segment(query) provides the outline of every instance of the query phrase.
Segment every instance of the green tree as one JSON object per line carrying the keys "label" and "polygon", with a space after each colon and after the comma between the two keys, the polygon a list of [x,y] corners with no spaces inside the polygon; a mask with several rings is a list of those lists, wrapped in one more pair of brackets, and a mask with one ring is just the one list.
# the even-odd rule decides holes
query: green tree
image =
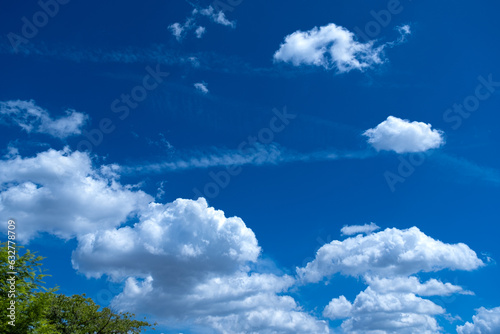
{"label": "green tree", "polygon": [[[6,243],[0,243],[0,333],[24,334],[28,333],[39,334],[114,334],[122,333],[135,334],[153,326],[145,321],[134,320],[134,314],[128,313],[115,313],[107,307],[102,308],[84,295],[67,296],[60,294],[56,294],[57,288],[47,289],[41,284],[45,284],[42,279],[47,276],[41,262],[44,258],[33,253],[28,250],[21,255],[17,252],[21,247],[16,247],[14,270],[16,272],[15,297],[10,299],[9,294],[13,293],[9,280],[13,275],[8,273],[13,271],[10,267],[8,247]],[[15,326],[10,325],[9,310],[10,300],[15,300]]]}
{"label": "green tree", "polygon": [[[41,267],[43,258],[27,250],[21,256],[18,251],[24,247],[8,248],[7,243],[0,243],[0,316],[1,320],[0,325],[0,333],[24,334],[29,333],[32,328],[36,326],[40,328],[40,333],[44,333],[42,328],[47,328],[47,333],[50,333],[51,326],[44,322],[44,315],[50,304],[51,295],[58,289],[47,289],[42,286],[44,283],[43,278],[49,275],[44,274],[45,270]],[[15,319],[8,317],[10,314],[11,301],[15,301]],[[15,264],[10,269],[9,256],[13,255],[12,251],[15,251]],[[15,278],[15,290],[11,289],[12,285],[12,278]],[[9,321],[14,321],[15,326],[9,325]],[[9,274],[9,272],[16,272],[16,275]]]}

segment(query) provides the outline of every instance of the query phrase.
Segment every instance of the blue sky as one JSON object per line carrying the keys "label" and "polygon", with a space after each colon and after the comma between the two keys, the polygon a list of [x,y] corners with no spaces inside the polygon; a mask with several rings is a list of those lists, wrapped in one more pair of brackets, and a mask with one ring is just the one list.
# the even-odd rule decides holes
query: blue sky
{"label": "blue sky", "polygon": [[0,11],[0,132],[0,215],[3,221],[15,218],[19,241],[48,258],[44,261],[52,276],[46,282],[66,294],[85,293],[102,305],[150,317],[163,333],[499,333],[500,327],[498,226],[500,185],[499,133],[493,130],[500,121],[500,49],[496,45],[498,3],[457,1],[452,5],[427,1],[275,1],[246,0],[117,2],[33,1],[23,4],[5,0]]}

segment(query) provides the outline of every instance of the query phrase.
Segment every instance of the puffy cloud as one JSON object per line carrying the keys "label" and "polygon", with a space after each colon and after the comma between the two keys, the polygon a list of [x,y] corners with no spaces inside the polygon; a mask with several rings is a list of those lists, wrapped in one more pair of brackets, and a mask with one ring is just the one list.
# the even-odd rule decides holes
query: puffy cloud
{"label": "puffy cloud", "polygon": [[368,287],[357,295],[353,303],[349,302],[344,296],[332,299],[323,312],[324,316],[333,320],[346,319],[342,324],[344,331],[350,333],[431,333],[440,332],[440,328],[435,318],[436,315],[444,315],[445,310],[431,301],[418,296],[445,296],[457,293],[470,294],[468,291],[464,291],[461,287],[431,279],[423,284],[415,276],[411,277],[378,278],[364,277]]}
{"label": "puffy cloud", "polygon": [[209,91],[205,82],[201,82],[203,83],[195,83],[194,86],[197,90],[203,94],[205,94],[209,93]]}
{"label": "puffy cloud", "polygon": [[491,334],[500,333],[500,306],[492,309],[487,309],[483,307],[476,309],[477,313],[473,317],[473,323],[467,322],[462,326],[457,326],[456,330],[458,334]]}
{"label": "puffy cloud", "polygon": [[431,301],[418,297],[411,293],[400,293],[380,294],[369,287],[364,291],[360,292],[352,304],[343,296],[333,299],[324,310],[324,316],[333,319],[338,319],[349,318],[341,324],[344,331],[350,333],[364,333],[368,334],[389,333],[400,333],[404,334],[421,333],[435,333],[441,330],[434,316],[442,314],[446,311]]}
{"label": "puffy cloud", "polygon": [[36,105],[34,101],[10,100],[12,101],[0,102],[0,119],[7,124],[15,124],[19,126],[28,133],[34,132],[48,134],[57,138],[65,138],[74,135],[81,134],[82,128],[88,120],[88,116],[84,114],[71,109],[65,111],[66,116],[62,116],[56,119],[51,118],[48,111]]}
{"label": "puffy cloud", "polygon": [[366,130],[363,135],[368,137],[368,142],[377,150],[384,150],[395,151],[396,153],[417,152],[422,152],[442,146],[445,142],[443,136],[443,132],[432,128],[431,124],[420,122],[404,120],[390,115],[386,120],[381,123],[374,128]]}
{"label": "puffy cloud", "polygon": [[335,240],[323,246],[317,251],[315,259],[302,268],[297,268],[297,274],[303,282],[317,282],[336,273],[354,276],[370,275],[375,276],[390,277],[402,275],[410,275],[421,271],[430,272],[446,269],[457,270],[473,270],[484,265],[473,250],[463,243],[453,244],[447,244],[427,236],[416,227],[403,230],[394,228],[371,234],[367,236],[360,235],[340,241]]}
{"label": "puffy cloud", "polygon": [[291,276],[251,272],[248,264],[258,261],[260,249],[254,234],[239,217],[226,218],[222,211],[209,207],[205,199],[201,198],[196,201],[180,199],[168,204],[151,203],[148,209],[142,211],[138,222],[133,226],[92,233],[79,237],[79,244],[73,255],[74,267],[91,278],[107,275],[116,280],[126,279],[125,289],[113,301],[113,306],[119,309],[144,312],[156,315],[168,322],[176,322],[188,319],[202,325],[210,326],[223,333],[295,333],[310,328],[316,333],[328,333],[328,326],[302,310],[291,296],[280,295],[296,282]]}
{"label": "puffy cloud", "polygon": [[339,72],[348,72],[354,69],[361,70],[372,67],[374,65],[383,63],[382,54],[384,46],[375,47],[373,42],[362,43],[355,40],[354,34],[345,28],[332,23],[325,26],[315,27],[308,31],[297,31],[285,37],[284,41],[274,55],[274,60],[290,63],[295,66],[306,65],[320,66],[329,69],[335,69]]}
{"label": "puffy cloud", "polygon": [[341,230],[341,234],[351,236],[349,235],[364,234],[369,234],[381,228],[375,224],[375,223],[371,222],[373,223],[362,225],[356,225],[344,226]]}
{"label": "puffy cloud", "polygon": [[133,275],[149,275],[153,272],[171,274],[154,276],[155,281],[160,278],[170,285],[186,279],[194,279],[209,269],[211,273],[223,273],[232,272],[247,262],[255,262],[261,251],[254,234],[239,217],[226,218],[222,211],[209,208],[205,200],[201,198],[197,201],[179,199],[171,203],[165,204],[151,203],[148,209],[140,212],[140,223],[132,227],[125,227],[79,236],[79,245],[73,256],[75,267],[88,276],[99,277],[105,273],[117,278]]}
{"label": "puffy cloud", "polygon": [[67,149],[59,151],[50,149],[33,157],[23,158],[16,154],[0,162],[0,215],[12,217],[22,222],[16,231],[19,239],[25,241],[36,236],[37,232],[49,232],[63,238],[71,238],[77,235],[103,229],[115,227],[125,222],[128,217],[147,205],[153,198],[141,191],[133,191],[128,187],[120,185],[114,177],[113,166],[108,166],[99,170],[94,168],[88,154],[79,152],[71,152]]}
{"label": "puffy cloud", "polygon": [[445,269],[458,270],[472,270],[485,265],[466,244],[447,244],[429,237],[414,227],[406,230],[390,229],[368,235],[358,235],[342,241],[333,241],[318,250],[315,259],[302,268],[297,268],[297,274],[302,283],[318,282],[337,273],[349,276],[361,277],[368,287],[359,293],[352,304],[345,296],[333,298],[323,311],[323,316],[332,320],[345,319],[341,326],[345,333],[370,333],[374,334],[385,333],[436,333],[441,331],[435,316],[445,315],[445,310],[431,301],[421,297],[436,296],[448,296],[454,294],[473,294],[461,287],[434,279],[430,279],[423,283],[416,277],[411,275],[421,272],[432,272]]}

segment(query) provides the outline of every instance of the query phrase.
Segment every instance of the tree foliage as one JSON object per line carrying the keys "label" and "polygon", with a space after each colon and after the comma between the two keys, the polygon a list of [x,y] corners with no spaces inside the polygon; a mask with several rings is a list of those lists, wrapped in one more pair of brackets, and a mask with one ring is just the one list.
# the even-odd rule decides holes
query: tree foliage
{"label": "tree foliage", "polygon": [[[78,295],[68,296],[56,293],[57,288],[45,289],[43,278],[48,276],[42,266],[43,257],[38,256],[27,249],[21,256],[18,252],[20,247],[16,247],[16,257],[14,271],[16,272],[15,297],[11,298],[12,294],[11,285],[8,280],[12,278],[12,269],[9,268],[7,243],[0,243],[0,333],[24,334],[28,333],[39,334],[112,334],[123,333],[132,334],[139,333],[152,326],[149,322],[134,319],[134,314],[128,313],[115,313],[107,307],[102,308],[84,295]],[[12,300],[15,300],[15,326],[10,325],[11,320],[8,309]]]}

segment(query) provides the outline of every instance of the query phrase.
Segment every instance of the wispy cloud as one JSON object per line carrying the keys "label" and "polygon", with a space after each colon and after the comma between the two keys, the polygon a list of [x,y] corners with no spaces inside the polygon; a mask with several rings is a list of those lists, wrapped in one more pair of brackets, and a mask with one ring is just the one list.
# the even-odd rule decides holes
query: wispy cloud
{"label": "wispy cloud", "polygon": [[431,157],[441,164],[446,167],[446,171],[455,171],[463,177],[453,179],[462,182],[468,181],[473,182],[480,181],[495,185],[500,187],[500,170],[486,166],[482,166],[476,163],[461,157],[457,157],[444,153],[433,155]]}
{"label": "wispy cloud", "polygon": [[121,167],[122,173],[154,173],[195,169],[203,169],[217,167],[252,165],[256,166],[269,165],[277,165],[285,163],[302,162],[327,161],[345,159],[364,159],[373,156],[373,152],[363,151],[346,152],[328,151],[328,150],[303,153],[285,149],[275,143],[270,145],[256,145],[252,148],[244,150],[237,150],[214,148],[209,149],[205,151],[199,151],[185,152],[183,155],[175,157],[168,161]]}
{"label": "wispy cloud", "polygon": [[206,8],[194,8],[189,16],[185,19],[184,23],[175,22],[168,27],[174,37],[180,42],[190,31],[194,30],[195,34],[197,38],[201,38],[206,31],[205,27],[198,25],[198,19],[200,16],[209,18],[210,21],[220,25],[227,26],[233,28],[235,27],[236,23],[233,21],[228,20],[223,11],[219,11],[215,10],[213,6],[210,6]]}

